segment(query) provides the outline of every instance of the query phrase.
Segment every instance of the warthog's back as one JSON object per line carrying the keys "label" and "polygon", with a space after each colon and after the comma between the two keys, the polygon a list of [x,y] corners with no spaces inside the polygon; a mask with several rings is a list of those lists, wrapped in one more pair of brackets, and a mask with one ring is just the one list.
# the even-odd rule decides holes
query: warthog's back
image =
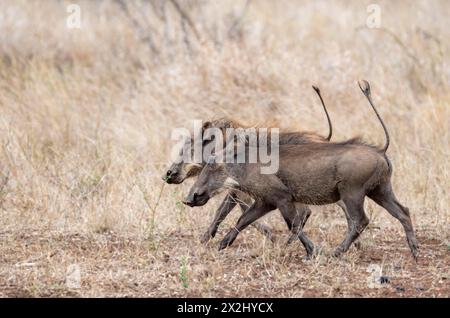
{"label": "warthog's back", "polygon": [[290,190],[296,199],[303,203],[316,204],[326,204],[333,203],[339,200],[339,188],[346,187],[365,188],[372,178],[375,173],[379,175],[387,172],[387,165],[383,156],[375,148],[361,144],[331,144],[325,143],[319,144],[292,145],[280,146],[280,169],[277,175]]}

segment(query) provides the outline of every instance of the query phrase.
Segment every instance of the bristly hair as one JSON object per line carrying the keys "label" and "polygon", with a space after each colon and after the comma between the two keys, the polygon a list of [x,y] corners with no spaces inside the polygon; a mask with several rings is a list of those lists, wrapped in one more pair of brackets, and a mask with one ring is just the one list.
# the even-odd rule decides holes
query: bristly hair
{"label": "bristly hair", "polygon": [[[214,119],[210,121],[212,127],[220,126],[230,128],[260,128],[259,124],[251,126],[243,125],[238,121],[230,118],[224,117]],[[383,152],[385,150],[380,147],[365,141],[362,137],[358,136],[344,141],[338,142],[332,142],[328,143],[330,146],[361,145],[371,148],[379,152]],[[313,136],[319,136],[325,140],[325,137],[320,136],[316,133],[309,131],[303,131],[301,132],[285,132],[286,135],[293,134],[297,135],[296,138],[298,138],[298,136],[302,136],[311,138]],[[290,144],[290,141],[285,143]],[[271,128],[270,126],[266,128]]]}
{"label": "bristly hair", "polygon": [[276,125],[267,123],[266,121],[265,126],[260,125],[262,124],[249,125],[245,125],[239,121],[228,117],[221,117],[219,118],[213,119],[209,121],[208,121],[212,127],[234,128],[244,128],[242,129],[251,128],[276,128]]}
{"label": "bristly hair", "polygon": [[244,124],[243,126],[239,121],[229,118],[225,117],[221,117],[219,118],[213,119],[208,122],[210,122],[212,127],[217,127],[232,128],[236,128],[241,127],[245,128]]}
{"label": "bristly hair", "polygon": [[293,134],[291,135],[296,135],[296,139],[304,135],[305,139],[318,139],[315,141],[319,142],[323,141],[327,141],[327,138],[322,136],[322,135],[312,131],[298,131],[286,130],[282,129],[274,122],[269,122],[251,125],[245,125],[237,120],[231,118],[225,117],[221,117],[207,121],[209,123],[208,127],[225,128],[242,128],[244,129],[253,128],[257,129],[262,128],[267,128],[269,129],[274,128],[278,128],[286,135]]}

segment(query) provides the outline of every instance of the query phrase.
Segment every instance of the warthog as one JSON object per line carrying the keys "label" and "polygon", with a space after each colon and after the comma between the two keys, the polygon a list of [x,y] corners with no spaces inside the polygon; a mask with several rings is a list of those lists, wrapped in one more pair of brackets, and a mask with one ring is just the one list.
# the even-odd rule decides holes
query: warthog
{"label": "warthog", "polygon": [[[220,224],[238,203],[243,214],[252,203],[251,197],[244,193],[239,191],[230,191],[224,199],[215,214],[213,221],[201,238],[201,242],[205,243],[215,236]],[[320,143],[325,142],[329,142],[332,136],[332,124],[326,107],[318,87],[312,86],[319,98],[327,118],[329,129],[328,136],[324,137],[312,132],[282,132],[279,136],[279,145],[290,144],[302,144],[312,142]],[[169,184],[179,184],[188,178],[198,176],[206,162],[204,161],[200,164],[181,161],[172,164],[162,178]],[[220,119],[204,123],[201,134],[203,148],[212,140],[203,139],[203,135],[208,128],[217,128],[221,129],[224,135],[227,128],[240,128],[244,127],[235,121],[227,119]],[[296,207],[298,212],[298,217],[291,222],[301,222],[303,227],[312,212],[307,206],[300,203],[296,203]],[[255,221],[252,225],[262,233],[271,238],[271,232],[269,228]],[[186,140],[191,146],[191,152],[193,152],[193,139],[192,136],[190,140]],[[294,239],[290,238],[288,244]],[[345,210],[345,206],[339,205]]]}
{"label": "warthog", "polygon": [[260,174],[260,163],[220,163],[210,162],[206,165],[184,201],[188,206],[202,206],[220,189],[224,187],[243,191],[255,199],[254,203],[239,219],[235,227],[230,230],[220,244],[219,250],[229,246],[243,229],[262,216],[275,209],[279,209],[290,229],[300,239],[306,250],[308,258],[313,255],[314,247],[303,231],[303,222],[292,222],[297,215],[294,202],[316,205],[330,204],[342,200],[345,204],[350,221],[346,237],[334,252],[335,257],[346,251],[352,243],[368,225],[369,221],[364,210],[364,201],[367,196],[384,208],[403,225],[412,255],[417,259],[418,245],[412,225],[408,208],[400,204],[394,194],[391,183],[392,166],[386,154],[389,144],[389,135],[386,127],[371,99],[369,82],[364,81],[360,87],[378,118],[385,132],[386,142],[382,149],[367,144],[356,138],[343,142],[290,144],[279,146],[279,171],[271,175]]}

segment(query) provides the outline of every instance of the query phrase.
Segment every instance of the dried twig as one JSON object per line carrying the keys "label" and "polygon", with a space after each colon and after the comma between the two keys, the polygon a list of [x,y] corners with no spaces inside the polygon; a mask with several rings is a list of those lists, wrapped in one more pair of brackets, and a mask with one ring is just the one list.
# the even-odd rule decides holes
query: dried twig
{"label": "dried twig", "polygon": [[7,184],[9,180],[10,174],[9,170],[6,175],[3,179],[0,185],[0,194],[2,193]]}
{"label": "dried twig", "polygon": [[[373,30],[377,30],[389,35],[403,50],[409,58],[410,58],[418,65],[420,65],[420,61],[408,48],[395,33],[388,29],[383,27],[379,27],[381,28],[376,28]],[[360,26],[356,28],[356,31],[359,31],[367,29],[365,26]]]}
{"label": "dried twig", "polygon": [[183,20],[185,20],[193,32],[198,41],[202,41],[202,39],[195,25],[190,17],[185,10],[184,11],[176,0],[169,0],[180,15]]}
{"label": "dried twig", "polygon": [[231,38],[235,36],[236,32],[247,12],[251,2],[251,0],[247,0],[242,11],[240,15],[236,17],[236,18],[233,22],[228,30],[227,34],[229,38]]}
{"label": "dried twig", "polygon": [[141,38],[142,41],[147,43],[151,50],[154,54],[158,54],[160,53],[154,42],[152,37],[148,31],[143,28],[137,20],[137,19],[132,16],[129,10],[128,6],[124,0],[115,0],[116,2],[125,13],[131,22],[134,28],[137,29],[140,34],[143,35]]}

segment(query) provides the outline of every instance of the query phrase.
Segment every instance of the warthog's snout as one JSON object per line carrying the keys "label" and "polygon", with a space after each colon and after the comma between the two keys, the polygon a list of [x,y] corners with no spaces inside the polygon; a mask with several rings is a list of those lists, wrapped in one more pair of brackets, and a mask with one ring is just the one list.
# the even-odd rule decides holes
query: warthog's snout
{"label": "warthog's snout", "polygon": [[179,173],[177,171],[173,171],[169,169],[162,177],[163,180],[169,184],[176,183]]}
{"label": "warthog's snout", "polygon": [[196,192],[192,192],[194,193],[190,193],[182,202],[186,205],[190,206],[191,207],[198,206],[202,206],[208,202],[209,198],[209,197],[206,192],[201,194],[200,194]]}
{"label": "warthog's snout", "polygon": [[189,194],[183,201],[184,204],[189,206],[191,207],[195,206],[195,204],[198,194],[196,193],[192,193],[194,194]]}

